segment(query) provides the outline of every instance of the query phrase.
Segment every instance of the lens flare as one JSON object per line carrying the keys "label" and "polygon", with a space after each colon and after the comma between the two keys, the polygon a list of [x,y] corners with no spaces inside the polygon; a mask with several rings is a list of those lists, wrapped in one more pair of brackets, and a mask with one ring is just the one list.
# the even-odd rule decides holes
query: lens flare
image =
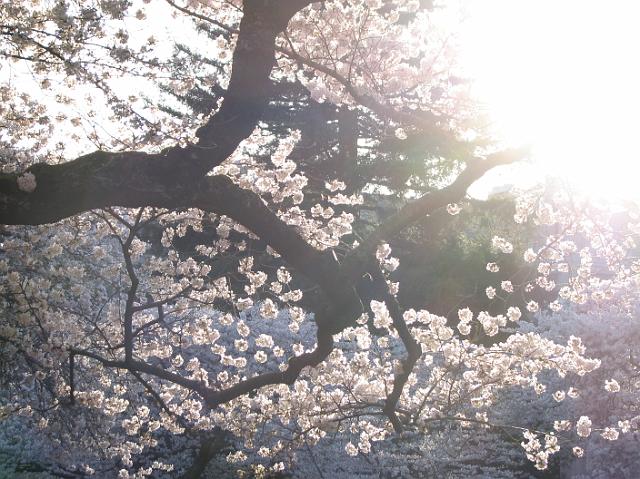
{"label": "lens flare", "polygon": [[512,182],[517,183],[535,176],[557,175],[566,179],[573,187],[597,196],[640,198],[637,180],[640,173],[640,155],[636,143],[640,105],[640,64],[635,47],[640,44],[640,31],[636,24],[640,14],[640,3],[625,1],[606,2],[563,0],[487,0],[468,4],[468,16],[461,30],[462,62],[471,78],[475,78],[474,91],[492,122],[492,128],[506,144],[529,143],[533,148],[533,165],[511,170]]}

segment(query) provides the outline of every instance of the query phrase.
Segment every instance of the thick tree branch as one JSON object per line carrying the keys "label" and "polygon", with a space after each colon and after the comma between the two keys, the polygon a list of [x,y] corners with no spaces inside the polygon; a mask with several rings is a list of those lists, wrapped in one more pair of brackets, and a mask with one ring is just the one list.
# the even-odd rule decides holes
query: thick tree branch
{"label": "thick tree branch", "polygon": [[511,164],[526,157],[529,152],[528,148],[506,150],[493,154],[485,159],[475,159],[468,162],[466,167],[449,186],[425,195],[407,204],[386,220],[363,241],[358,247],[351,251],[343,263],[347,275],[352,278],[358,278],[363,274],[367,264],[367,257],[372,254],[380,243],[394,237],[404,229],[420,219],[451,203],[457,202],[465,195],[468,188],[488,171],[496,166]]}
{"label": "thick tree branch", "polygon": [[289,360],[287,370],[262,374],[242,381],[227,389],[219,391],[211,391],[205,398],[209,407],[215,407],[243,395],[268,385],[283,384],[293,384],[304,367],[315,367],[327,357],[333,349],[333,342],[332,335],[319,330],[317,338],[318,343],[315,349],[311,352],[296,356]]}
{"label": "thick tree branch", "polygon": [[133,374],[142,373],[148,374],[157,378],[166,380],[196,392],[204,399],[210,408],[214,408],[238,397],[268,385],[283,384],[293,384],[304,367],[315,367],[327,357],[333,349],[333,342],[332,335],[319,330],[317,347],[311,352],[293,357],[289,360],[287,369],[283,371],[264,373],[242,381],[226,389],[220,390],[215,390],[206,386],[201,382],[193,380],[138,360],[109,360],[93,352],[72,348],[69,353],[75,356],[84,356],[96,360],[105,367],[115,368],[127,370]]}
{"label": "thick tree branch", "polygon": [[69,352],[77,356],[84,356],[95,360],[102,364],[104,367],[122,369],[134,372],[138,372],[148,374],[160,379],[168,381],[193,391],[205,397],[209,389],[201,382],[187,378],[155,366],[150,365],[141,361],[133,360],[129,361],[117,360],[110,360],[90,351],[72,348]]}
{"label": "thick tree branch", "polygon": [[275,39],[295,13],[309,4],[310,0],[246,0],[233,58],[232,73],[221,108],[197,131],[198,143],[185,148],[175,147],[154,155],[137,152],[111,153],[99,151],[59,165],[38,164],[28,169],[36,176],[37,188],[30,194],[19,190],[16,181],[18,175],[8,174],[0,175],[0,224],[31,224],[52,222],[87,210],[115,205],[128,206],[145,205],[145,195],[152,191],[156,197],[154,204],[165,207],[171,207],[169,202],[157,200],[169,191],[190,187],[192,183],[230,156],[240,143],[252,133],[269,98],[272,85],[269,76],[275,61]]}
{"label": "thick tree branch", "polygon": [[[271,95],[272,83],[269,77],[275,62],[275,40],[277,35],[285,29],[291,17],[311,2],[307,0],[245,0],[232,66],[232,74],[220,110],[204,125],[196,132],[201,150],[192,148],[190,163],[196,162],[198,173],[203,174],[231,155],[241,141],[252,133],[259,118]],[[177,156],[181,156],[178,149]]]}
{"label": "thick tree branch", "polygon": [[223,431],[217,428],[216,428],[211,436],[206,438],[203,438],[198,452],[191,465],[179,479],[197,479],[201,478],[209,462],[227,446],[227,439]]}
{"label": "thick tree branch", "polygon": [[[354,322],[362,312],[362,306],[353,286],[355,282],[370,265],[373,252],[381,240],[390,238],[415,221],[452,202],[459,200],[465,194],[467,187],[494,166],[511,162],[523,155],[523,151],[508,151],[471,163],[450,186],[410,203],[385,222],[368,238],[339,264],[330,256],[316,250],[305,241],[293,227],[287,225],[272,212],[257,195],[234,184],[225,176],[204,177],[188,189],[163,189],[140,181],[141,190],[130,187],[109,192],[110,203],[122,206],[194,207],[229,216],[255,233],[281,254],[289,264],[318,283],[327,294],[328,300],[325,310],[316,312],[318,327],[318,346],[314,351],[291,359],[285,371],[268,373],[249,378],[223,391],[214,391],[200,383],[129,357],[125,361],[109,360],[88,351],[73,350],[74,354],[89,357],[99,361],[106,367],[115,367],[152,375],[190,389],[201,395],[211,408],[262,387],[279,383],[292,384],[305,366],[315,366],[325,359],[333,348],[332,336]],[[409,352],[403,364],[403,372],[395,378],[394,389],[387,400],[385,411],[393,421],[396,428],[401,427],[393,412],[408,377],[419,354],[406,326],[401,320],[401,312],[397,308],[392,311],[393,322]],[[30,213],[37,219],[42,213],[37,211]],[[70,177],[80,184],[77,173]],[[60,182],[70,181],[68,177],[58,178]],[[123,183],[131,179],[123,178]]]}
{"label": "thick tree branch", "polygon": [[[354,322],[362,311],[362,306],[353,286],[355,276],[367,271],[371,263],[372,252],[382,238],[391,237],[416,220],[463,196],[468,186],[494,166],[509,163],[523,155],[522,151],[510,151],[494,155],[486,160],[479,160],[469,164],[466,170],[448,187],[419,199],[406,206],[393,216],[347,258],[342,267],[311,247],[294,229],[278,219],[256,195],[235,185],[226,177],[207,177],[193,191],[189,206],[230,216],[260,236],[279,252],[290,264],[317,281],[328,295],[330,302],[325,310],[317,313],[318,319],[317,347],[313,351],[290,359],[286,370],[266,373],[244,380],[229,388],[217,391],[207,388],[204,384],[129,358],[124,361],[112,361],[87,351],[73,350],[73,354],[86,356],[99,361],[106,367],[115,367],[148,374],[170,381],[197,392],[211,408],[268,385],[294,383],[304,367],[315,367],[334,350],[332,336]],[[391,298],[389,305],[393,323],[401,338],[407,351],[402,370],[395,378],[393,390],[386,400],[384,410],[396,430],[401,430],[402,426],[395,412],[395,408],[414,365],[420,356],[420,349],[403,320],[399,305]]]}
{"label": "thick tree branch", "polygon": [[136,273],[131,256],[131,252],[129,250],[136,235],[136,231],[143,213],[143,208],[140,208],[135,218],[135,223],[131,226],[126,241],[121,242],[121,246],[125,263],[127,273],[131,282],[127,295],[124,317],[124,339],[125,357],[126,361],[131,361],[133,358],[134,340],[133,327],[133,318],[136,311],[133,310],[139,284],[139,279]]}
{"label": "thick tree branch", "polygon": [[415,365],[422,354],[421,347],[414,338],[404,319],[401,307],[397,300],[388,290],[385,278],[377,265],[373,270],[373,277],[375,281],[381,282],[385,286],[386,292],[384,296],[384,300],[389,309],[393,324],[405,348],[407,355],[401,363],[402,369],[395,375],[393,387],[391,393],[387,396],[384,407],[384,412],[391,422],[396,432],[402,432],[402,424],[397,415],[396,407],[404,388]]}

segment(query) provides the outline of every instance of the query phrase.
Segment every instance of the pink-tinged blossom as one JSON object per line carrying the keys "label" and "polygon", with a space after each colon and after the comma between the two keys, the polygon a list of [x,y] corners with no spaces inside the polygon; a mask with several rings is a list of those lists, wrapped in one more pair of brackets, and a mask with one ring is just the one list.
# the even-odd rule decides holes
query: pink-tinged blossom
{"label": "pink-tinged blossom", "polygon": [[486,266],[486,270],[494,273],[499,272],[500,269],[498,264],[494,262],[488,262]]}
{"label": "pink-tinged blossom", "polygon": [[514,289],[513,285],[512,285],[511,281],[507,280],[501,282],[501,289],[508,293],[513,293]]}
{"label": "pink-tinged blossom", "polygon": [[576,424],[576,433],[581,437],[588,437],[591,433],[591,429],[592,423],[590,419],[586,416],[581,416]]}
{"label": "pink-tinged blossom", "polygon": [[487,287],[485,291],[487,298],[492,299],[494,299],[496,296],[496,290],[494,287],[490,286],[488,287]]}
{"label": "pink-tinged blossom", "polygon": [[605,385],[604,387],[606,391],[611,393],[615,393],[620,391],[620,386],[618,382],[614,379],[609,379],[611,380],[605,380]]}
{"label": "pink-tinged blossom", "polygon": [[404,129],[402,128],[397,128],[394,133],[396,137],[397,138],[401,140],[406,140],[408,137]]}
{"label": "pink-tinged blossom", "polygon": [[505,254],[511,254],[513,251],[513,246],[510,242],[503,238],[499,236],[494,236],[491,243],[494,250],[499,251]]}
{"label": "pink-tinged blossom", "polygon": [[522,313],[518,307],[509,307],[507,311],[507,317],[510,321],[514,322],[518,321],[521,317]]}
{"label": "pink-tinged blossom", "polygon": [[526,306],[528,311],[531,312],[535,313],[536,312],[539,310],[539,306],[537,302],[532,300],[528,302]]}
{"label": "pink-tinged blossom", "polygon": [[448,213],[448,214],[453,215],[451,216],[457,215],[461,212],[461,208],[458,204],[452,203],[451,203],[447,205],[446,209]]}

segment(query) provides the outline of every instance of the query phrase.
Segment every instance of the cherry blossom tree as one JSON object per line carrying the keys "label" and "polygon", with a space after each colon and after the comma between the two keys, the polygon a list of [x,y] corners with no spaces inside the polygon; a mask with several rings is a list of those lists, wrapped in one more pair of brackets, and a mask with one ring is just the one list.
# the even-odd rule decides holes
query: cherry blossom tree
{"label": "cherry blossom tree", "polygon": [[[535,332],[518,332],[519,319],[540,309],[535,292],[553,293],[552,311],[569,302],[585,305],[613,299],[631,306],[638,268],[632,257],[638,218],[631,214],[619,229],[604,212],[575,200],[532,191],[517,197],[515,223],[532,222],[540,233],[522,252],[503,236],[492,237],[494,260],[485,266],[498,282],[486,285],[486,296],[504,311],[476,311],[460,306],[455,324],[425,309],[404,309],[392,273],[399,265],[389,244],[419,223],[434,233],[460,212],[468,187],[492,168],[525,158],[527,149],[497,149],[484,132],[457,69],[450,33],[436,26],[446,23],[448,11],[425,1],[218,0],[181,2],[78,1],[3,3],[0,51],[11,71],[2,87],[2,173],[0,177],[0,220],[2,227],[2,391],[0,415],[7,427],[37,431],[39,448],[47,448],[48,468],[65,476],[143,477],[151,475],[198,477],[213,457],[221,457],[232,474],[263,476],[295,468],[299,453],[333,436],[345,456],[367,455],[377,443],[402,434],[427,434],[435,425],[511,428],[523,433],[525,454],[541,469],[560,445],[554,431],[530,430],[523,424],[502,424],[490,415],[504,388],[525,387],[544,394],[544,371],[581,376],[599,367],[575,335],[557,343]],[[365,223],[364,196],[377,189],[394,191],[399,202],[393,213]],[[517,252],[530,266],[524,274],[501,276],[500,261]],[[592,423],[586,414],[566,429],[580,436],[617,425]]]}

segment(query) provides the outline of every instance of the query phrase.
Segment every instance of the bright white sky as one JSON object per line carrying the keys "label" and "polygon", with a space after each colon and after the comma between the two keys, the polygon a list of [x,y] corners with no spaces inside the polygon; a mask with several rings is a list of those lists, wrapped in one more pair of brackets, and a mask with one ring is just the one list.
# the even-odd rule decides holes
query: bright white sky
{"label": "bright white sky", "polygon": [[524,183],[551,173],[565,176],[577,188],[597,195],[640,198],[640,151],[636,142],[640,135],[640,0],[609,0],[605,2],[588,0],[468,0],[470,16],[462,29],[463,63],[476,81],[475,89],[507,143],[515,145],[526,143],[533,145],[535,164],[502,173],[490,181]]}

